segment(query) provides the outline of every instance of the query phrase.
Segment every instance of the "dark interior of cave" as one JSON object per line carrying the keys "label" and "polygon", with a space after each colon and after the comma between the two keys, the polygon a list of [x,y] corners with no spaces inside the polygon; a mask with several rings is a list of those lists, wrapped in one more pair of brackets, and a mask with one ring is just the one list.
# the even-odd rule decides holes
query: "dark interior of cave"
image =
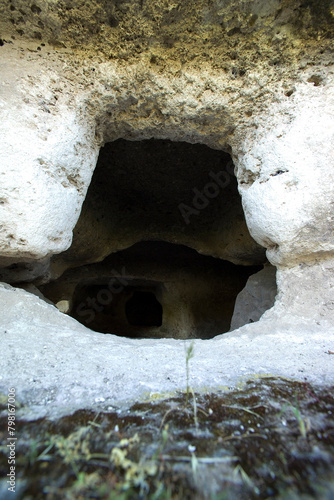
{"label": "dark interior of cave", "polygon": [[244,287],[249,276],[259,271],[263,266],[248,266],[236,265],[225,260],[203,255],[188,247],[161,241],[147,241],[138,243],[127,249],[111,254],[101,262],[88,265],[66,271],[61,278],[43,287],[43,293],[55,302],[71,298],[71,316],[92,330],[134,338],[211,338],[229,330],[237,295]]}
{"label": "dark interior of cave", "polygon": [[86,326],[96,331],[130,337],[144,337],[209,338],[229,330],[236,297],[244,287],[249,276],[261,269],[266,260],[264,250],[250,236],[246,225],[231,158],[228,153],[197,144],[159,140],[128,141],[121,139],[104,145],[101,151],[74,235],[70,249],[54,259],[54,263],[61,264],[67,269],[61,277],[43,287],[44,296],[54,301],[67,300],[71,303],[70,314]]}
{"label": "dark interior of cave", "polygon": [[138,290],[135,289],[130,299],[126,302],[125,309],[125,314],[129,325],[133,326],[149,328],[150,327],[159,327],[162,325],[163,313],[163,309],[154,292]]}

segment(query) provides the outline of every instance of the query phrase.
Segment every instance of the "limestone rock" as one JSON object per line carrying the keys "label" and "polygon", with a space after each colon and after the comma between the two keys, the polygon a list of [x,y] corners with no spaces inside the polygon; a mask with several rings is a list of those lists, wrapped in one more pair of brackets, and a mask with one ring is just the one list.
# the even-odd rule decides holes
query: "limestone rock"
{"label": "limestone rock", "polygon": [[323,324],[334,325],[334,262],[333,258],[326,258],[314,263],[305,262],[289,268],[278,268],[277,273],[277,278],[278,294],[274,307],[266,312],[262,317],[271,321],[289,316],[302,318],[306,324],[309,320],[314,324]]}
{"label": "limestone rock", "polygon": [[[187,245],[199,252],[243,264],[264,264],[264,247],[269,261],[277,267],[277,297],[274,306],[256,322],[217,338],[196,342],[197,356],[192,387],[235,384],[241,375],[271,373],[332,383],[332,361],[326,353],[333,342],[334,173],[332,168],[334,157],[334,89],[333,51],[334,19],[332,2],[293,0],[224,1],[188,0],[171,5],[164,1],[112,2],[106,0],[40,1],[11,0],[0,4],[0,140],[0,277],[12,284],[32,283],[40,286],[69,273],[84,272],[89,263],[94,266],[143,239]],[[31,294],[5,285],[0,290],[3,354],[0,358],[1,388],[16,384],[21,400],[40,414],[57,409],[64,412],[91,405],[97,395],[117,404],[151,391],[174,390],[184,383],[184,343],[174,340],[128,339],[94,333]],[[133,194],[133,185],[117,190],[117,177],[102,176],[102,189],[95,189],[93,175],[101,146],[118,141],[149,141],[153,139],[205,146],[231,156],[235,168],[234,193],[217,206],[193,235],[183,226],[171,227],[167,215],[158,223],[152,200],[162,201],[163,179],[190,172],[183,187],[203,189],[196,182],[205,171],[197,166],[168,167],[167,160],[158,177]],[[124,229],[115,212],[125,214],[121,206],[128,188],[133,199],[148,198],[152,217],[124,217]],[[159,169],[142,169],[151,180]],[[174,192],[170,188],[168,200],[171,204]],[[243,203],[235,196],[237,186]]]}
{"label": "limestone rock", "polygon": [[56,303],[56,305],[57,309],[61,312],[67,314],[70,310],[70,301],[66,300],[62,300]]}
{"label": "limestone rock", "polygon": [[[179,340],[169,339],[129,339],[93,332],[30,293],[2,284],[0,291],[2,310],[0,329],[2,352],[0,359],[0,391],[5,392],[9,386],[16,388],[17,401],[22,404],[20,414],[27,418],[39,418],[45,416],[52,418],[71,413],[80,408],[107,410],[109,406],[116,407],[126,405],[146,395],[182,390],[186,388],[185,365],[185,352],[189,344]],[[263,320],[210,340],[196,340],[194,345],[195,355],[190,364],[190,382],[192,389],[197,390],[228,386],[233,387],[252,376],[265,376],[269,374],[301,380],[306,376],[308,381],[328,385],[333,383],[332,357],[327,353],[334,347],[334,328],[324,321],[318,323],[311,321],[313,314],[309,307],[309,317],[283,317],[279,320]]]}
{"label": "limestone rock", "polygon": [[[211,147],[232,152],[248,228],[254,239],[268,250],[268,256],[273,264],[289,265],[333,252],[333,174],[326,168],[332,161],[332,142],[333,120],[330,109],[333,104],[333,72],[320,66],[311,70],[307,68],[293,81],[295,90],[289,97],[285,95],[281,82],[283,78],[291,79],[291,65],[281,74],[255,67],[240,79],[206,64],[199,70],[190,64],[182,71],[173,67],[163,72],[143,61],[134,61],[125,68],[115,63],[97,60],[93,69],[83,57],[78,63],[64,51],[51,50],[47,65],[41,54],[28,51],[23,62],[18,47],[5,44],[2,48],[1,124],[3,177],[1,186],[2,214],[1,251],[2,265],[39,259],[62,252],[70,246],[73,231],[95,167],[99,146],[105,142],[121,138],[139,140],[153,138],[202,143]],[[68,68],[64,70],[63,59],[68,60]],[[218,255],[217,241],[213,252]],[[312,121],[312,137],[308,131]]]}
{"label": "limestone rock", "polygon": [[[306,259],[326,258],[334,252],[334,172],[327,166],[333,163],[333,133],[334,129],[333,102],[334,95],[331,74],[324,87],[301,85],[295,100],[294,118],[287,123],[278,123],[277,116],[272,116],[270,127],[260,130],[246,147],[246,152],[240,156],[238,169],[239,185],[248,226],[251,234],[256,241],[267,248],[267,255],[272,264],[289,266]],[[272,113],[278,109],[274,107]]]}
{"label": "limestone rock", "polygon": [[31,283],[26,283],[28,284],[21,284],[19,288],[24,290],[38,297],[42,300],[49,304],[54,305],[52,301],[46,298],[43,294],[36,286]]}
{"label": "limestone rock", "polygon": [[0,108],[1,112],[0,131],[2,144],[1,151],[1,224],[0,243],[2,264],[21,262],[40,259],[65,250],[71,244],[73,228],[78,218],[82,202],[95,165],[97,151],[86,127],[81,126],[75,105],[69,103],[66,90],[58,83],[59,77],[42,64],[30,66],[29,62],[8,55],[1,58],[0,68],[2,83],[0,91]]}
{"label": "limestone rock", "polygon": [[233,316],[231,322],[231,330],[234,330],[247,324],[258,321],[264,313],[274,305],[275,299],[277,293],[276,276],[276,267],[267,264],[264,269],[253,275],[249,278],[244,289],[239,294],[236,300]]}

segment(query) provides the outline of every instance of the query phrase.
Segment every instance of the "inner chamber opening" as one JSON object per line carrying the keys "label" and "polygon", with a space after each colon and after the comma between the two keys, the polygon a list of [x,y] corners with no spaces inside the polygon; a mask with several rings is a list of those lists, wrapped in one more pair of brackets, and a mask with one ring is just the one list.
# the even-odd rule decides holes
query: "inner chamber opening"
{"label": "inner chamber opening", "polygon": [[158,327],[162,326],[162,319],[163,309],[154,292],[134,290],[132,296],[127,302],[125,308],[125,313],[127,321],[131,326],[142,327]]}
{"label": "inner chamber opening", "polygon": [[57,279],[41,288],[45,296],[56,303],[67,300],[69,314],[86,326],[97,331],[135,338],[140,337],[210,338],[229,330],[237,296],[244,287],[249,276],[259,271],[266,261],[264,249],[251,238],[246,225],[230,154],[201,145],[161,140],[128,141],[121,139],[104,145],[101,150],[95,171],[74,234],[72,245],[69,250],[53,258],[52,269]]}

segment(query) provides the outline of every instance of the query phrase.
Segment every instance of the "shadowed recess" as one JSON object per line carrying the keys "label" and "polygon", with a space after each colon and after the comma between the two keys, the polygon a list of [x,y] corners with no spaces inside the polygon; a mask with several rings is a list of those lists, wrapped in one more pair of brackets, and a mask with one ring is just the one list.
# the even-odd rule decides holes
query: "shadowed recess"
{"label": "shadowed recess", "polygon": [[105,145],[101,150],[74,234],[72,245],[68,251],[53,258],[53,267],[60,278],[42,288],[44,295],[54,302],[68,301],[69,314],[87,327],[100,332],[136,338],[208,338],[229,331],[237,294],[244,288],[249,276],[261,269],[266,260],[264,250],[251,238],[246,224],[231,157],[228,153],[199,144],[161,140],[129,141],[120,139]]}

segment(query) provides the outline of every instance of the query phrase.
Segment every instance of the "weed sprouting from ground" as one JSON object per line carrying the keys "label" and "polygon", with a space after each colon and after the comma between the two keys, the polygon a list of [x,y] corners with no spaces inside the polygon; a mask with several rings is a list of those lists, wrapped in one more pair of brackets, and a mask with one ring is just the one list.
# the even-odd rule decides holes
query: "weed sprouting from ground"
{"label": "weed sprouting from ground", "polygon": [[189,383],[190,373],[190,368],[189,363],[190,365],[190,360],[194,357],[195,353],[194,352],[194,341],[192,341],[190,345],[186,351],[186,401],[185,406],[189,405],[188,404],[189,395],[190,389]]}
{"label": "weed sprouting from ground", "polygon": [[298,423],[300,433],[302,437],[306,438],[307,434],[307,433],[310,429],[310,422],[308,418],[304,419],[301,414],[298,403],[297,396],[295,396],[295,404],[293,405],[289,402],[285,403],[280,413],[280,417],[281,416],[285,413],[287,409],[290,409],[295,417]]}

